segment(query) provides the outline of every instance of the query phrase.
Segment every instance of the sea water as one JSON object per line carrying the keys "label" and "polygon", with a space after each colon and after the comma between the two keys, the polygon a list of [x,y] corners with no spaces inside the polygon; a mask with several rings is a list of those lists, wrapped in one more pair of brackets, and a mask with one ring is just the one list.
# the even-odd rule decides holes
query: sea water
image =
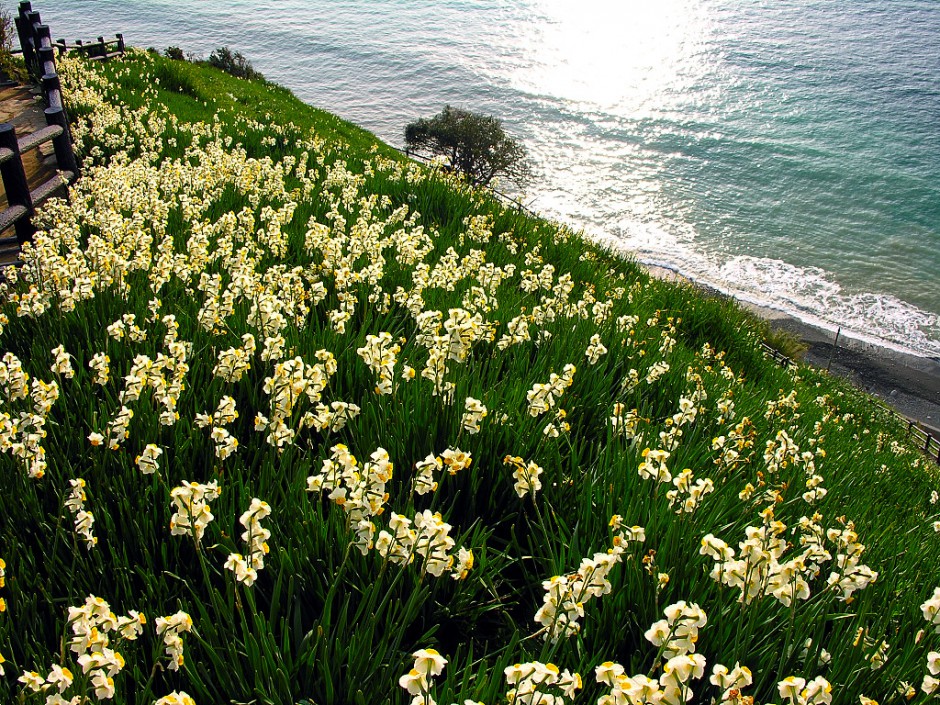
{"label": "sea water", "polygon": [[940,3],[932,0],[550,0],[220,0],[40,0],[34,3],[56,38],[83,39],[122,32],[133,46],[175,47],[204,56],[223,44],[240,51],[267,77],[292,89],[298,97],[361,125],[392,144],[402,145],[404,124],[449,104],[494,115],[526,146],[535,164],[535,177],[523,196],[532,208],[651,263],[664,266],[736,296],[860,338],[940,357]]}

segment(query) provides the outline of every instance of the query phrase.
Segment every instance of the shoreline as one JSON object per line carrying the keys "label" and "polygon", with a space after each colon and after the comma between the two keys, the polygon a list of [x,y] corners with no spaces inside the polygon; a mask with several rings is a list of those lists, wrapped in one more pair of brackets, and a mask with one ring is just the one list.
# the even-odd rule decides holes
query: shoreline
{"label": "shoreline", "polygon": [[[906,417],[919,423],[940,438],[940,360],[903,352],[842,334],[835,345],[835,332],[807,323],[787,313],[735,299],[739,305],[767,321],[772,328],[792,334],[808,346],[807,351],[799,361],[819,369],[829,368],[830,373],[847,380],[860,389],[879,399]],[[659,266],[639,263],[652,277],[669,281],[684,282],[718,296],[727,296],[715,289],[690,280],[675,271]]]}

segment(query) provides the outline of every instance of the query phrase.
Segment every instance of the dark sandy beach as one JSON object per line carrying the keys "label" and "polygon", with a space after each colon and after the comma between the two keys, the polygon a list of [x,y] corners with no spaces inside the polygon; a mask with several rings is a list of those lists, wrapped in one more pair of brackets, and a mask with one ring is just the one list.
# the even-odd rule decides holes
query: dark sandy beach
{"label": "dark sandy beach", "polygon": [[834,333],[804,323],[790,316],[783,316],[777,315],[770,319],[771,326],[794,334],[810,346],[802,361],[819,368],[829,368],[830,373],[850,380],[858,387],[881,399],[905,416],[929,428],[935,437],[940,437],[940,362],[935,358],[922,357],[903,353],[841,335],[836,346]]}

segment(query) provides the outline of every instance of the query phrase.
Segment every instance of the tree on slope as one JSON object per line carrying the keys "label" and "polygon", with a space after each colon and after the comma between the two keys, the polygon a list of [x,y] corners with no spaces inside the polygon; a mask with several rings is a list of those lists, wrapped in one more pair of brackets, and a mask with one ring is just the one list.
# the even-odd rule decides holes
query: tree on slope
{"label": "tree on slope", "polygon": [[427,118],[422,118],[408,124],[405,129],[405,141],[409,151],[447,158],[451,168],[466,176],[471,183],[480,186],[487,186],[497,175],[522,186],[531,175],[525,147],[504,132],[500,119],[453,107],[447,105],[440,114]]}

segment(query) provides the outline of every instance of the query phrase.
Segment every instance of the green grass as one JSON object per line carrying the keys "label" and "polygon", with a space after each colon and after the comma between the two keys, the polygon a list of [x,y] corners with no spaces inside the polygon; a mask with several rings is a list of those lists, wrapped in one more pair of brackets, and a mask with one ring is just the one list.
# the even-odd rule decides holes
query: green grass
{"label": "green grass", "polygon": [[[51,662],[69,667],[76,677],[66,697],[93,691],[69,647],[68,609],[97,594],[120,616],[137,609],[149,620],[137,641],[110,638],[127,663],[114,677],[115,703],[151,703],[173,691],[185,691],[199,703],[406,703],[412,699],[398,683],[419,648],[436,648],[449,662],[430,690],[438,702],[506,702],[505,668],[519,662],[550,662],[583,676],[582,702],[594,702],[609,689],[595,682],[594,667],[615,660],[631,675],[662,676],[662,652],[643,635],[673,602],[697,603],[708,616],[694,649],[708,661],[704,677],[690,682],[693,703],[722,695],[708,680],[714,663],[750,667],[754,683],[743,691],[760,702],[781,701],[776,683],[788,676],[828,679],[834,702],[901,701],[900,684],[921,685],[928,653],[940,645],[919,609],[939,583],[935,467],[906,446],[897,422],[854,389],[809,368],[782,370],[761,352],[767,327],[729,301],[649,278],[638,266],[550,222],[530,217],[444,174],[412,163],[365,132],[266,83],[242,81],[204,66],[134,52],[124,63],[65,66],[68,104],[85,169],[68,202],[49,203],[20,279],[8,289],[0,348],[16,356],[32,380],[58,383],[59,399],[41,412],[0,373],[0,409],[10,425],[0,432],[0,556],[6,561],[5,612],[0,615],[0,701],[43,702],[15,680],[24,669],[47,676]],[[807,578],[810,595],[789,608],[762,588],[750,603],[708,575],[715,562],[698,551],[703,537],[712,533],[738,551],[747,527],[761,527],[768,506],[785,526],[780,564],[801,553],[801,516],[839,532],[854,522],[865,563],[879,578],[846,601],[826,581],[838,562],[835,538],[823,539],[833,557]],[[348,446],[365,478],[370,454],[383,447],[394,467],[369,518],[380,533],[392,516],[436,512],[451,526],[449,553],[472,548],[473,565],[466,575],[433,575],[421,557],[404,566],[371,549],[361,554],[343,508],[307,487],[338,443]],[[645,529],[645,543],[630,543],[609,574],[609,593],[585,601],[578,634],[552,641],[534,618],[551,576],[573,574],[585,558],[614,547],[614,514]],[[299,356],[309,377],[328,377],[309,397],[298,387],[282,420],[296,435],[279,449],[254,427],[257,413],[275,419],[268,380],[279,376],[276,360],[264,359],[265,338],[280,337],[285,361]],[[645,451],[661,448],[676,425],[682,428],[667,463],[673,477],[686,468],[715,486],[693,513],[677,514],[666,493],[676,487],[640,477]],[[270,504],[268,553],[253,585],[240,584],[224,565],[231,552],[247,553],[238,521],[254,497]],[[171,490],[185,481],[220,484],[202,540],[171,533]],[[127,437],[112,451],[106,442],[139,355],[157,363],[134,401]],[[382,331],[397,345],[392,394],[376,393],[377,377],[357,351]],[[472,455],[468,470],[435,472],[436,492],[414,494],[417,463],[450,447]],[[171,670],[154,622],[182,610],[192,617],[180,670]],[[223,426],[239,443],[226,459],[196,415],[214,413],[223,397],[232,397],[240,416]],[[81,476],[99,544],[86,549],[64,500]],[[577,370],[549,413],[530,414],[529,394],[573,363]],[[242,347],[247,332],[257,341],[245,376],[230,382],[213,372],[223,351]],[[321,402],[357,404],[359,414],[334,431],[303,425]],[[519,498],[507,455],[541,466],[541,490]],[[763,451],[783,431],[805,455],[768,462]],[[422,374],[437,349],[454,351],[439,389]],[[713,441],[738,431],[742,443],[737,462],[722,462]],[[157,474],[143,475],[134,461],[150,443],[162,448]],[[107,328],[131,313],[147,340],[111,336]],[[618,434],[610,422],[617,404],[637,417],[636,436]],[[462,420],[468,396],[488,410],[475,434]],[[59,344],[73,357],[74,379],[50,370]],[[89,363],[97,352],[110,357],[110,381],[99,386]],[[811,504],[802,497],[814,468],[828,494]],[[523,317],[530,337],[505,347],[498,342]],[[455,308],[479,316],[458,345]],[[28,477],[28,459],[42,446],[45,476]],[[608,350],[592,365],[585,355],[595,334]],[[23,439],[33,412],[41,417],[42,438]],[[695,419],[678,417],[681,399],[693,400]],[[891,645],[880,669],[870,661],[885,640]],[[165,340],[174,315],[182,348]],[[663,362],[669,369],[649,384],[644,378]],[[105,435],[105,446],[89,444],[93,431]],[[406,364],[417,371],[413,381],[401,378]],[[166,404],[180,416],[165,425]]]}

